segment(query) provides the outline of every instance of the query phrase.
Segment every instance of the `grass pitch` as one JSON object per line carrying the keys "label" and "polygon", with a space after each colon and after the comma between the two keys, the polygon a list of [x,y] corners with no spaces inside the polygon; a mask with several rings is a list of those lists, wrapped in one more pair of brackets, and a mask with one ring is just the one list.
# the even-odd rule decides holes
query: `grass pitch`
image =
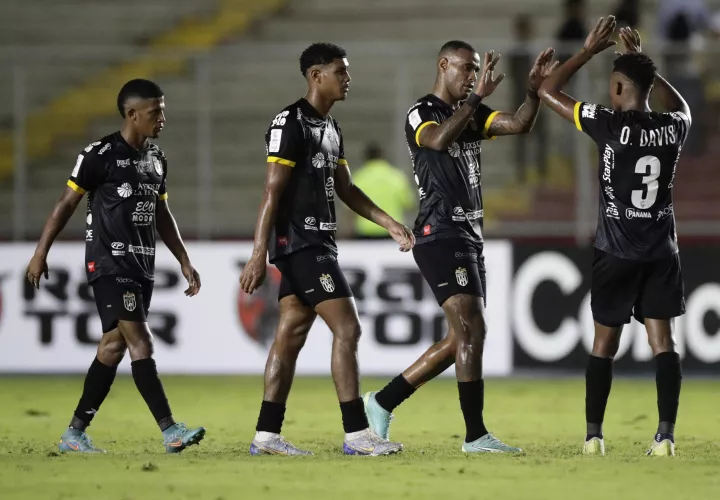
{"label": "grass pitch", "polygon": [[[464,428],[454,380],[446,379],[431,382],[397,410],[390,436],[405,443],[405,451],[396,457],[346,457],[341,454],[342,434],[339,410],[330,378],[301,378],[296,381],[290,399],[283,434],[296,445],[314,450],[316,457],[250,457],[247,450],[253,434],[262,393],[262,379],[253,377],[163,377],[175,417],[191,426],[204,425],[208,431],[205,441],[176,456],[165,456],[160,433],[130,378],[120,376],[89,431],[95,444],[110,451],[104,456],[58,455],[56,445],[73,412],[82,387],[82,377],[0,377],[0,493],[1,499],[256,499],[260,498],[341,499],[566,499],[720,499],[720,381],[684,379],[677,435],[677,457],[671,460],[643,456],[656,427],[655,380],[615,380],[605,426],[607,457],[585,457],[580,454],[584,432],[584,381],[580,378],[569,380],[487,380],[486,385],[486,423],[499,438],[525,449],[523,456],[486,455],[466,457],[460,450]],[[379,388],[388,380],[364,379],[363,390]]]}

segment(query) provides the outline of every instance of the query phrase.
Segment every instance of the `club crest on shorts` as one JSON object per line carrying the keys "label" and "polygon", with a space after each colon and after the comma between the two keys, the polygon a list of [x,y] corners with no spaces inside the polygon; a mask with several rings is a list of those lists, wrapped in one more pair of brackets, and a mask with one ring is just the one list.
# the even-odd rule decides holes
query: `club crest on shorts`
{"label": "club crest on shorts", "polygon": [[335,289],[335,285],[333,281],[331,276],[328,274],[322,274],[319,279],[322,286],[324,290],[328,293],[332,293]]}
{"label": "club crest on shorts", "polygon": [[125,309],[131,312],[135,310],[136,306],[136,301],[135,294],[131,292],[126,292],[123,296],[124,305]]}
{"label": "club crest on shorts", "polygon": [[460,267],[455,270],[455,276],[458,284],[463,287],[467,285],[468,283],[468,276],[466,268],[462,267]]}

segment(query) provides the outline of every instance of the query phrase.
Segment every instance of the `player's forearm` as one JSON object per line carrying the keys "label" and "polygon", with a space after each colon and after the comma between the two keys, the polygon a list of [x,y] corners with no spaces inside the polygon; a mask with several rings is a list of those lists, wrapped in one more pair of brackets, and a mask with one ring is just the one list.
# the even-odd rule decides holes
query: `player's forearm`
{"label": "player's forearm", "polygon": [[267,255],[269,241],[276,218],[280,195],[268,190],[265,190],[260,206],[254,236],[253,255],[258,256],[263,256]]}
{"label": "player's forearm", "polygon": [[690,114],[689,107],[680,93],[673,87],[660,75],[656,72],[655,77],[655,83],[653,91],[659,99],[662,106],[669,111],[680,111],[686,114],[690,119]]}
{"label": "player's forearm", "polygon": [[160,209],[157,213],[157,229],[162,240],[181,265],[190,263],[188,254],[175,220],[168,208]]}
{"label": "player's forearm", "polygon": [[[521,105],[515,113],[513,122],[512,132],[516,134],[522,134],[529,133],[534,126],[539,110],[540,104],[540,100],[537,92],[528,91],[525,101]],[[493,131],[491,124],[490,130],[491,136]]]}
{"label": "player's forearm", "polygon": [[452,116],[434,129],[421,140],[421,145],[439,151],[445,151],[451,144],[457,140],[470,121],[475,112],[475,108],[467,104],[462,104],[455,112]]}
{"label": "player's forearm", "polygon": [[390,224],[393,220],[389,215],[375,204],[361,189],[354,185],[352,185],[337,193],[340,199],[354,212],[362,217],[375,223],[387,229]]}
{"label": "player's forearm", "polygon": [[43,228],[40,239],[37,245],[35,253],[46,258],[50,249],[56,238],[64,228],[75,210],[76,206],[69,202],[62,200],[57,203]]}
{"label": "player's forearm", "polygon": [[555,93],[560,91],[567,83],[574,74],[592,58],[593,54],[588,51],[582,49],[561,65],[545,79],[540,89],[540,97],[544,98],[544,95]]}

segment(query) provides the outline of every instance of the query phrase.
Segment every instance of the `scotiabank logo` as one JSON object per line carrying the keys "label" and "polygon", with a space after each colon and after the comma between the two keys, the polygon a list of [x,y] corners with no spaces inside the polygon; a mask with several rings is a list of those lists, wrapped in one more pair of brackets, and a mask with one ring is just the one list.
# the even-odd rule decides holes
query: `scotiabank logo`
{"label": "scotiabank logo", "polygon": [[[515,247],[515,269],[511,303],[514,308],[511,317],[515,348],[515,367],[524,368],[543,366],[564,369],[583,369],[593,345],[594,325],[590,303],[591,266],[593,249],[544,250],[537,248]],[[675,319],[676,342],[686,368],[706,369],[710,364],[720,369],[720,277],[710,276],[712,252],[696,254],[688,250],[681,255],[686,294],[686,314]],[[653,359],[644,326],[633,320],[623,328],[619,350],[615,359],[621,367],[632,369]]]}

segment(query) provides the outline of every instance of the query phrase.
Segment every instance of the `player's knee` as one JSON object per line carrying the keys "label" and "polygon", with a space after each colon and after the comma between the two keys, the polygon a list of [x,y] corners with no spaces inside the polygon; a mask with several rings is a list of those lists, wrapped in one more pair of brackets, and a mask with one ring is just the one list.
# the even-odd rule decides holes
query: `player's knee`
{"label": "player's knee", "polygon": [[334,334],[337,341],[352,346],[357,346],[362,333],[361,327],[359,323],[354,321],[341,326]]}
{"label": "player's knee", "polygon": [[593,345],[593,355],[597,357],[606,358],[614,358],[619,349],[619,343],[620,339],[619,336],[596,336]]}
{"label": "player's knee", "polygon": [[648,335],[648,341],[654,356],[656,356],[661,353],[668,352],[677,352],[677,344],[672,334],[668,333],[660,335]]}
{"label": "player's knee", "polygon": [[128,344],[128,349],[133,360],[145,359],[150,358],[154,355],[154,344],[151,336],[146,338],[135,340],[132,344]]}
{"label": "player's knee", "polygon": [[276,349],[285,352],[299,352],[304,345],[307,339],[308,333],[312,323],[309,324],[302,322],[279,328],[275,339],[275,343]]}
{"label": "player's knee", "polygon": [[127,347],[125,341],[122,339],[114,339],[106,342],[101,342],[98,347],[97,356],[100,361],[109,366],[116,366],[122,361]]}

